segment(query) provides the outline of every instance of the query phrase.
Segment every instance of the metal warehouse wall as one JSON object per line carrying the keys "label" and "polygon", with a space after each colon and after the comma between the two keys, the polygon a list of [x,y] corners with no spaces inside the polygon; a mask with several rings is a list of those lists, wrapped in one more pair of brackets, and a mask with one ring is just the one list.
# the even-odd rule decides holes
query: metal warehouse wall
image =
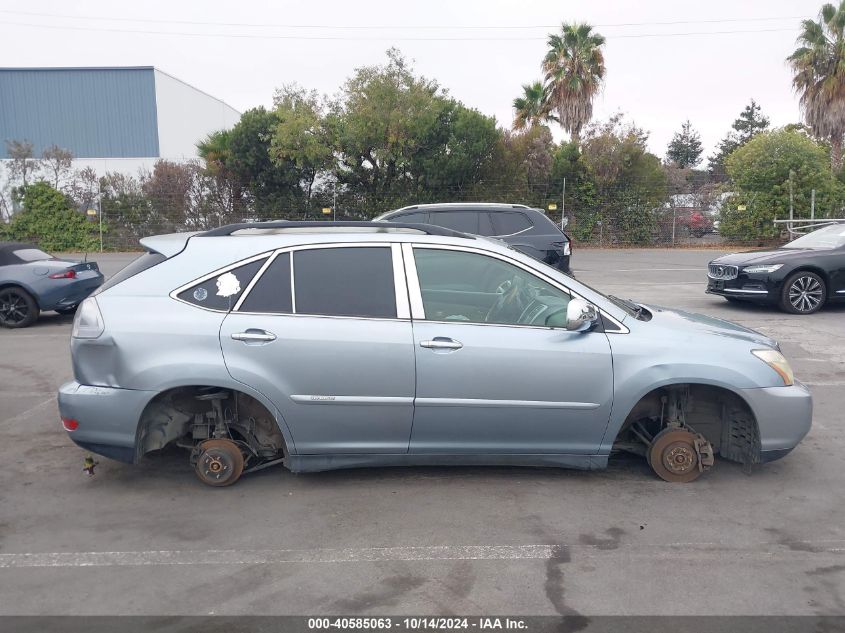
{"label": "metal warehouse wall", "polygon": [[0,158],[8,158],[4,140],[32,141],[36,155],[40,155],[44,148],[54,144],[70,150],[76,158],[123,157],[159,157],[159,146],[154,69],[150,67],[129,68],[0,69]]}
{"label": "metal warehouse wall", "polygon": [[212,132],[233,127],[240,120],[240,113],[222,101],[198,89],[159,70],[155,70],[156,99],[158,107],[158,126],[161,156],[170,159],[196,158],[197,153],[196,144]]}

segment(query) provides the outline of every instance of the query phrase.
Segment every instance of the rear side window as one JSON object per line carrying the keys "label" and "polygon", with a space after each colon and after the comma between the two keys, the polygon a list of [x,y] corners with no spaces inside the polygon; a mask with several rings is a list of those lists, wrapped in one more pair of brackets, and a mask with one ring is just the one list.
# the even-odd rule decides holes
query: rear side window
{"label": "rear side window", "polygon": [[472,211],[452,211],[448,212],[437,212],[430,213],[429,223],[435,225],[461,232],[475,234],[479,234],[479,213]]}
{"label": "rear side window", "polygon": [[390,247],[355,247],[351,248],[329,248],[299,251],[295,252],[293,261],[294,275],[295,311],[299,314],[393,318],[397,316],[391,251]]}
{"label": "rear side window", "polygon": [[179,299],[200,307],[212,310],[228,311],[232,309],[248,284],[266,261],[266,257],[258,259],[213,275],[181,292],[177,295]]}
{"label": "rear side window", "polygon": [[530,220],[522,213],[514,211],[504,211],[490,214],[494,232],[494,234],[499,236],[515,234],[530,228],[533,226]]}
{"label": "rear side window", "polygon": [[105,282],[94,294],[98,294],[142,272],[151,268],[167,259],[164,255],[156,252],[146,252],[134,260]]}
{"label": "rear side window", "polygon": [[402,215],[394,218],[390,221],[396,222],[405,223],[428,223],[428,213],[424,212],[416,212]]}
{"label": "rear side window", "polygon": [[244,312],[275,313],[292,313],[290,253],[284,253],[277,256],[261,276],[239,307],[239,311]]}

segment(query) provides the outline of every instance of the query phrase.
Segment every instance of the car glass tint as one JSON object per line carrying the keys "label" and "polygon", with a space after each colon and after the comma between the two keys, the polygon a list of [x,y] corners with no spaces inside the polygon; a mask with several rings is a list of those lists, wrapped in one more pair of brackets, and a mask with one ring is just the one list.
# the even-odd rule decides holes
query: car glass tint
{"label": "car glass tint", "polygon": [[492,213],[478,213],[479,220],[478,235],[487,236],[495,236],[496,234],[491,220]]}
{"label": "car glass tint", "polygon": [[394,222],[407,223],[428,223],[428,213],[418,212],[416,213],[412,213],[406,214],[392,218],[390,221]]}
{"label": "car glass tint", "polygon": [[266,257],[262,258],[222,272],[216,273],[210,278],[198,283],[179,293],[178,298],[200,307],[212,310],[228,311],[232,309],[248,284],[266,261]]}
{"label": "car glass tint", "polygon": [[511,235],[529,229],[532,225],[531,221],[522,213],[514,211],[504,211],[491,214],[491,218],[495,235]]}
{"label": "car glass tint", "polygon": [[474,234],[478,234],[479,224],[478,217],[479,213],[472,211],[452,211],[448,212],[433,212],[429,214],[429,223],[438,226],[462,232]]}
{"label": "car glass tint", "polygon": [[329,248],[299,251],[295,252],[293,261],[294,271],[295,311],[299,314],[396,318],[395,293],[391,249],[387,247],[354,247],[350,248]]}
{"label": "car glass tint", "polygon": [[17,258],[25,262],[42,261],[52,259],[50,255],[38,249],[20,249],[13,252]]}
{"label": "car glass tint", "polygon": [[164,255],[156,252],[147,252],[134,260],[106,281],[94,294],[98,294],[140,273],[151,268],[167,259]]}
{"label": "car glass tint", "polygon": [[290,253],[284,253],[277,256],[264,272],[250,291],[239,308],[240,312],[288,313],[292,312]]}

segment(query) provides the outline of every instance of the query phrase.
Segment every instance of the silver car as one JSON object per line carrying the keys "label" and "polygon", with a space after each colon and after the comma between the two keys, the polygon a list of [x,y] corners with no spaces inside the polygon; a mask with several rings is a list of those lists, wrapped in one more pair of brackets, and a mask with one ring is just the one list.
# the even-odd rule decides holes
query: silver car
{"label": "silver car", "polygon": [[129,463],[171,444],[186,448],[200,480],[215,487],[234,483],[241,474],[279,463],[296,472],[368,466],[467,464],[605,468],[612,453],[623,451],[644,455],[657,475],[670,482],[691,482],[714,464],[714,456],[751,465],[784,457],[811,428],[812,400],[771,338],[723,320],[609,297],[503,243],[432,226],[346,222],[268,222],[225,226],[208,232],[165,235],[141,240],[147,252],[79,306],[72,330],[73,381],[60,387],[58,408],[70,438],[86,450]]}

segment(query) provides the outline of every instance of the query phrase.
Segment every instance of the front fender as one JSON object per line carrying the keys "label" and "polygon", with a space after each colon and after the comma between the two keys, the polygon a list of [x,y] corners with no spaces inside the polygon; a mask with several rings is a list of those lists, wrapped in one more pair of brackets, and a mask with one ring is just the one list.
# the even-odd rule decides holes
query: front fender
{"label": "front fender", "polygon": [[757,387],[747,376],[734,370],[718,366],[690,364],[661,364],[643,368],[628,374],[615,373],[615,393],[609,421],[598,452],[599,455],[608,455],[617,436],[629,414],[640,400],[651,392],[662,387],[679,384],[695,384],[719,387],[734,393],[751,407],[742,390]]}

